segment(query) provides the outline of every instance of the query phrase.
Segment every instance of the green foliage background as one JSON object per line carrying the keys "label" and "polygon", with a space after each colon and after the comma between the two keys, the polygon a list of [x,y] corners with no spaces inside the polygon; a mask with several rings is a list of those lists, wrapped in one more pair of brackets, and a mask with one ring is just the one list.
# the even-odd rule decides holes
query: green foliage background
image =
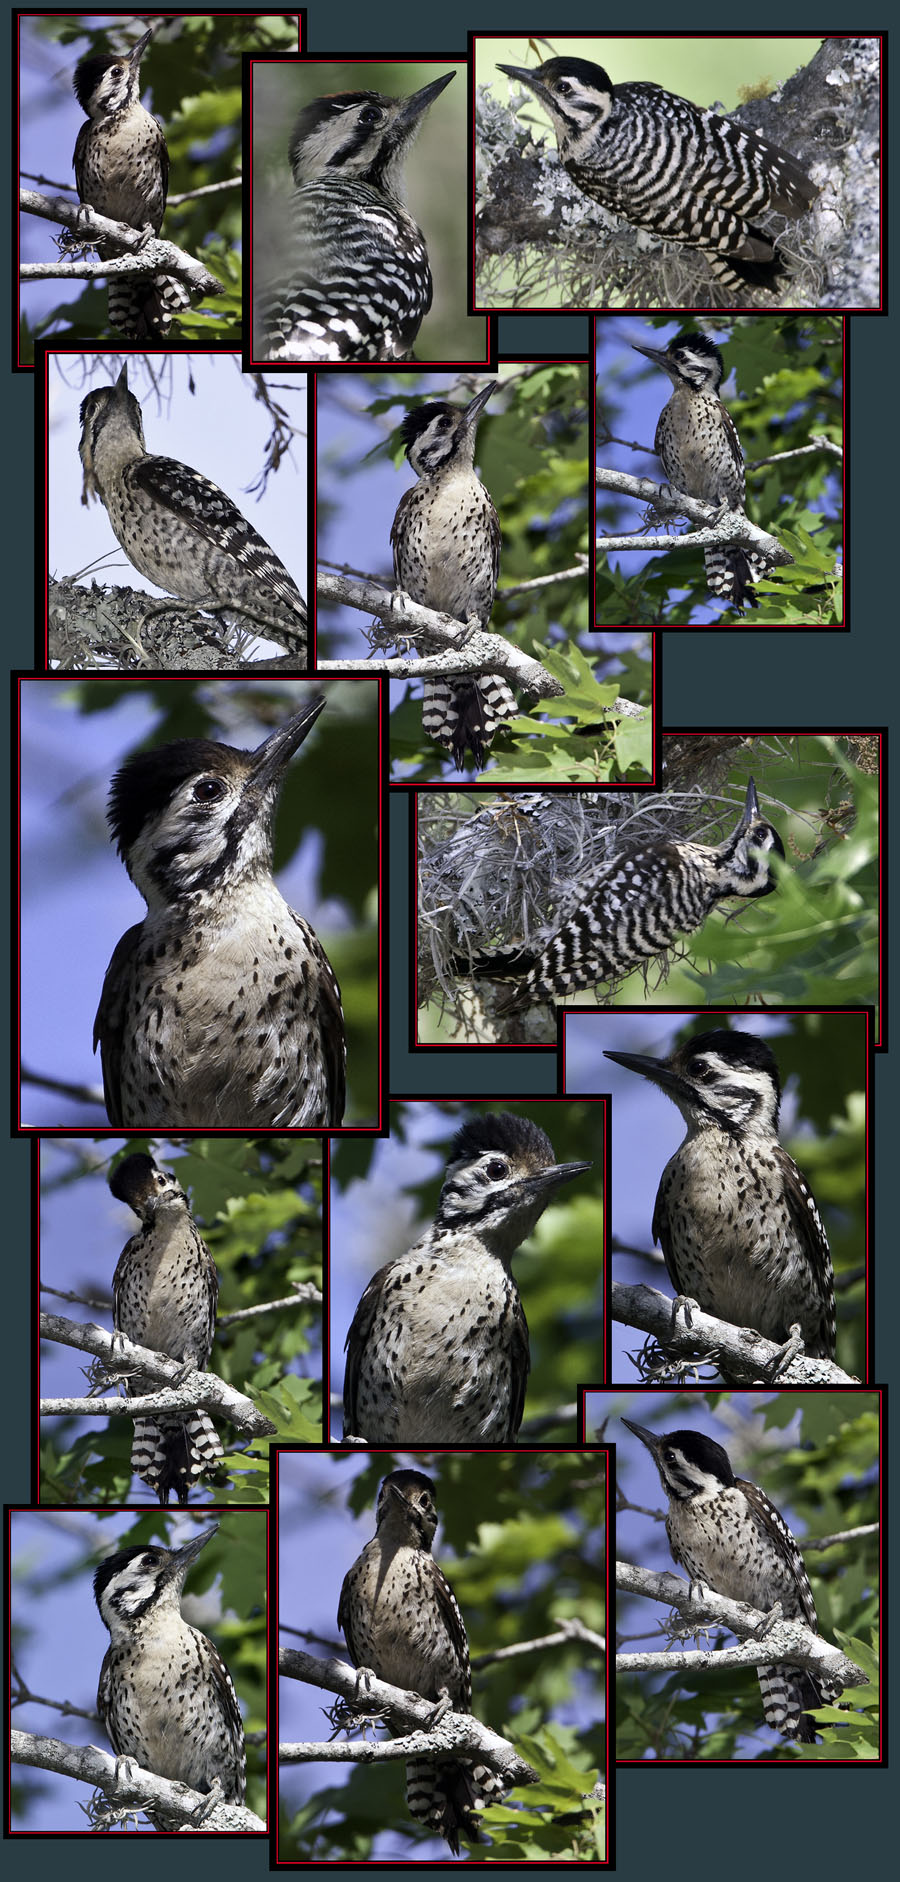
{"label": "green foliage background", "polygon": [[[505,1804],[485,1811],[483,1822],[491,1841],[471,1853],[492,1863],[596,1860],[603,1852],[603,1814],[599,1802],[584,1800],[605,1768],[605,1660],[595,1647],[579,1640],[539,1644],[572,1616],[603,1636],[605,1632],[606,1491],[604,1458],[598,1453],[532,1452],[519,1449],[513,1453],[412,1453],[412,1465],[434,1478],[440,1523],[434,1554],[450,1580],[463,1613],[473,1664],[473,1709],[484,1722],[511,1739],[523,1757],[539,1771],[539,1783],[516,1790]],[[409,1819],[405,1803],[403,1765],[354,1766],[346,1784],[329,1783],[327,1765],[313,1798],[297,1809],[288,1766],[281,1773],[281,1854],[315,1862],[370,1859],[374,1837],[387,1830],[413,1861],[426,1833]],[[380,1481],[391,1469],[410,1466],[410,1456],[380,1452],[348,1483],[346,1454],[334,1455],[335,1489],[331,1506],[346,1498],[348,1512],[374,1511]],[[297,1562],[282,1598],[282,1619],[304,1627],[303,1563]],[[304,1550],[313,1553],[323,1497],[318,1475],[310,1485],[304,1523]],[[534,1650],[480,1669],[479,1655],[531,1641]]]}
{"label": "green foliage background", "polygon": [[[592,639],[587,570],[568,581],[507,595],[517,585],[575,567],[589,553],[588,454],[588,368],[582,363],[555,362],[543,365],[511,364],[500,376],[512,389],[506,411],[491,413],[478,432],[477,468],[498,510],[502,534],[501,575],[490,626],[539,661],[563,687],[562,697],[540,699],[496,739],[485,774],[495,783],[646,782],[652,767],[652,727],[649,709],[643,720],[620,719],[609,710],[620,693],[649,708],[652,681],[649,651],[640,645],[620,656],[624,669],[609,679],[594,676],[604,657]],[[371,374],[374,396],[369,409],[374,422],[390,410],[394,429],[388,441],[380,424],[372,422],[370,451],[344,452],[339,464],[320,458],[318,483],[320,519],[341,513],[345,560],[354,564],[354,513],[373,459],[391,457],[398,470],[406,464],[399,432],[400,418],[423,402],[408,375]],[[441,776],[442,749],[423,736],[420,683],[407,688],[389,718],[393,779],[411,784]],[[324,603],[317,612],[322,656],[335,657],[329,642],[330,609]],[[385,541],[382,572],[369,572],[389,584],[390,548]],[[408,476],[397,484],[397,502],[409,482]],[[451,401],[462,404],[464,399],[450,387]],[[430,385],[425,398],[440,396]]]}
{"label": "green foliage background", "polygon": [[[747,509],[752,521],[776,536],[792,554],[794,564],[772,570],[757,586],[760,607],[747,614],[728,609],[720,617],[726,625],[759,628],[829,627],[843,624],[842,544],[843,508],[834,488],[841,485],[841,463],[823,448],[754,470],[753,462],[810,446],[818,437],[842,445],[843,322],[837,317],[776,319],[747,315],[687,317],[678,331],[707,333],[722,349],[726,379],[735,371],[738,397],[724,400],[736,425],[747,465]],[[665,627],[707,620],[710,604],[701,551],[679,545],[685,524],[679,521],[671,553],[654,555],[640,570],[628,575],[629,558],[615,570],[599,555],[596,619],[605,626],[635,623]],[[614,324],[623,336],[621,365],[611,372],[606,350],[598,354],[598,465],[605,464],[601,424],[617,437],[631,436],[627,419],[628,387],[652,373],[658,381],[660,412],[673,389],[665,374],[630,349],[635,322],[624,319]],[[597,488],[597,535],[636,532],[644,515],[632,499]],[[636,452],[630,474],[663,481],[658,459]],[[671,328],[671,316],[644,319],[648,345],[665,346],[666,338],[650,339],[652,329]],[[650,435],[638,441],[645,449],[653,445]]]}
{"label": "green foliage background", "polygon": [[[735,1401],[762,1414],[764,1436],[742,1431],[739,1458],[727,1418],[721,1436],[738,1474],[760,1484],[787,1520],[804,1551],[822,1635],[837,1644],[869,1675],[871,1684],[846,1691],[843,1714],[830,1708],[822,1725],[823,1742],[814,1746],[791,1745],[761,1727],[759,1691],[755,1671],[734,1669],[620,1677],[617,1682],[617,1756],[621,1759],[749,1759],[759,1762],[867,1761],[876,1756],[878,1739],[879,1515],[879,1397],[866,1391],[779,1393],[765,1404],[759,1395],[734,1394]],[[630,1399],[629,1414],[659,1432],[695,1424],[697,1393],[669,1394],[655,1411],[647,1395]],[[654,1607],[646,1599],[619,1594],[617,1613],[618,1632],[652,1651],[645,1634]],[[637,1556],[643,1566],[673,1570],[663,1528],[650,1521],[645,1524],[646,1545]],[[808,1539],[834,1535],[864,1525],[876,1525],[872,1535],[854,1536],[821,1552],[809,1548]],[[617,1481],[627,1495],[633,1480],[624,1443],[618,1444]],[[781,1449],[779,1435],[800,1412],[800,1441]],[[589,1424],[613,1408],[611,1401],[592,1395],[588,1408]],[[711,1392],[704,1395],[711,1409],[727,1403],[729,1395]],[[665,1501],[661,1487],[657,1506]]]}
{"label": "green foliage background", "polygon": [[[319,1143],[298,1137],[226,1137],[192,1138],[187,1155],[169,1161],[154,1138],[132,1137],[126,1151],[146,1150],[172,1168],[191,1197],[192,1209],[220,1274],[219,1315],[288,1298],[296,1282],[322,1284],[322,1155]],[[319,1442],[322,1434],[321,1304],[302,1304],[218,1329],[209,1368],[253,1400],[277,1428],[274,1437],[249,1440],[222,1419],[215,1418],[226,1452],[224,1466],[232,1480],[226,1489],[204,1482],[191,1500],[228,1504],[269,1502],[269,1444],[280,1442]],[[93,1418],[85,1436],[76,1418],[48,1418],[43,1423],[40,1463],[42,1504],[118,1505],[130,1498],[133,1421],[124,1415],[107,1422]],[[65,1186],[96,1179],[96,1170],[78,1158],[60,1179]],[[97,1318],[81,1308],[49,1298],[48,1307],[72,1318]],[[111,1249],[108,1270],[110,1310],[101,1323],[111,1327],[111,1282],[120,1249]],[[150,1500],[153,1492],[140,1483],[133,1494],[140,1501]]]}
{"label": "green foliage background", "polygon": [[[267,1516],[249,1512],[226,1512],[218,1518],[219,1530],[190,1570],[185,1591],[189,1621],[191,1599],[206,1595],[215,1582],[220,1595],[220,1619],[195,1622],[217,1645],[235,1684],[246,1734],[263,1733],[262,1743],[247,1745],[247,1807],[267,1818],[265,1731],[267,1726]],[[138,1518],[112,1535],[102,1517],[86,1511],[69,1512],[65,1518],[67,1538],[81,1534],[84,1549],[79,1559],[60,1560],[59,1543],[49,1536],[45,1554],[35,1547],[33,1529],[29,1545],[16,1554],[13,1597],[12,1651],[22,1679],[30,1684],[31,1644],[42,1613],[42,1603],[51,1595],[65,1594],[71,1605],[70,1628],[59,1635],[59,1684],[47,1697],[86,1708],[94,1707],[103,1649],[98,1656],[95,1679],[89,1691],[73,1683],[67,1667],[66,1635],[82,1637],[90,1621],[97,1622],[91,1579],[94,1569],[108,1553],[138,1545],[179,1546],[186,1540],[183,1519],[174,1535],[172,1517],[158,1510]],[[57,1829],[74,1833],[87,1827],[80,1808],[87,1795],[83,1785],[48,1771],[17,1766],[13,1797],[13,1829],[28,1830],[31,1805],[55,1789],[61,1811]],[[23,1730],[107,1749],[100,1721],[62,1715],[27,1704],[15,1710],[15,1723]],[[47,1523],[61,1520],[48,1514]]]}

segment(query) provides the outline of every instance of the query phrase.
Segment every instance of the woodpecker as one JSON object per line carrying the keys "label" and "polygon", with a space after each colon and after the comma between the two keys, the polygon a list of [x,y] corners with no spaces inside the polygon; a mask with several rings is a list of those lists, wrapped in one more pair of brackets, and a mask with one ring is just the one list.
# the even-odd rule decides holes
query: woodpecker
{"label": "woodpecker", "polygon": [[527,1239],[559,1186],[591,1168],[584,1162],[557,1163],[547,1134],[527,1118],[502,1112],[473,1116],[454,1136],[435,1220],[409,1251],[376,1272],[359,1302],[345,1345],[344,1434],[375,1444],[513,1444],[521,1424],[530,1359],[527,1322],[510,1265],[516,1249]]}
{"label": "woodpecker", "polygon": [[[406,417],[401,428],[406,454],[419,482],[402,496],[391,529],[396,583],[415,601],[461,620],[470,631],[488,628],[497,583],[501,540],[499,521],[490,497],[473,468],[477,423],[496,385],[488,385],[463,409],[442,401],[422,405]],[[516,717],[518,707],[510,687],[500,675],[424,681],[423,730],[451,751],[458,770],[465,768],[467,747],[472,751],[474,769],[482,768],[495,731],[504,718]]]}
{"label": "woodpecker", "polygon": [[[106,55],[87,58],[77,65],[73,81],[76,97],[88,120],[78,133],[73,160],[79,200],[102,215],[141,231],[147,237],[158,235],[167,199],[169,163],[166,141],[160,125],[140,104],[140,64],[157,27],[151,25],[126,56]],[[112,277],[108,289],[109,323],[128,338],[141,341],[166,339],[174,316],[190,305],[190,294],[175,277],[158,275],[146,278]],[[97,252],[104,261],[117,253],[114,246],[97,244]]]}
{"label": "woodpecker", "polygon": [[548,113],[556,135],[560,160],[577,189],[640,229],[702,251],[715,281],[743,301],[755,290],[778,293],[784,266],[772,239],[750,219],[768,210],[795,219],[808,209],[818,191],[792,157],[757,133],[657,86],[643,82],[614,85],[603,68],[587,60],[553,57],[533,70],[507,65],[498,68],[530,90]]}
{"label": "woodpecker", "polygon": [[282,776],[326,703],[321,696],[310,701],[251,753],[206,740],[184,740],[139,753],[127,761],[112,780],[108,814],[112,834],[129,874],[148,904],[147,916],[120,939],[108,967],[95,1023],[94,1047],[100,1044],[107,1112],[112,1125],[155,1129],[164,1126],[320,1129],[342,1122],[345,1091],[345,1042],[339,987],[324,950],[311,926],[284,902],[272,875],[272,829]]}
{"label": "woodpecker", "polygon": [[316,98],[300,112],[288,150],[294,187],[288,227],[278,238],[278,261],[262,288],[261,309],[267,359],[324,362],[410,359],[419,327],[432,304],[432,279],[424,235],[405,206],[404,164],[429,107],[455,75],[452,71],[407,98],[387,97],[372,91],[352,91]]}
{"label": "woodpecker", "polygon": [[[219,1281],[214,1261],[193,1220],[187,1196],[173,1174],[159,1167],[148,1154],[133,1154],[118,1164],[108,1183],[114,1197],[128,1205],[140,1218],[143,1227],[124,1247],[113,1277],[113,1322],[115,1329],[137,1344],[182,1361],[201,1372],[208,1366],[214,1335]],[[175,1490],[179,1504],[187,1504],[191,1486],[214,1470],[224,1451],[208,1413],[198,1409],[181,1416],[169,1414],[135,1420],[131,1470],[157,1493],[161,1505],[167,1505],[171,1488]],[[129,1395],[152,1393],[159,1386],[137,1374],[128,1380]]]}
{"label": "woodpecker", "polygon": [[[726,1449],[700,1431],[682,1430],[659,1436],[625,1418],[621,1421],[639,1438],[653,1457],[669,1506],[665,1525],[672,1557],[693,1582],[767,1613],[780,1601],[784,1620],[799,1620],[818,1633],[815,1605],[802,1554],[788,1526],[766,1494],[752,1481],[735,1478]],[[767,1727],[788,1738],[812,1745],[817,1737],[808,1709],[835,1703],[842,1689],[840,1684],[782,1664],[757,1669]]]}
{"label": "woodpecker", "polygon": [[[397,1470],[383,1479],[377,1504],[376,1533],[344,1577],[337,1616],[354,1665],[395,1686],[439,1702],[432,1724],[449,1710],[470,1713],[472,1696],[468,1644],[463,1619],[453,1590],[431,1554],[437,1519],[432,1480],[415,1470]],[[407,1799],[410,1815],[446,1839],[454,1855],[459,1855],[459,1835],[479,1841],[477,1804],[502,1801],[507,1785],[479,1760],[436,1761],[412,1760],[407,1766]]]}
{"label": "woodpecker", "polygon": [[781,1090],[776,1058],[765,1040],[744,1032],[716,1029],[692,1037],[666,1060],[615,1051],[604,1055],[653,1082],[677,1105],[688,1130],[684,1140],[663,1171],[655,1204],[651,1232],[663,1251],[668,1274],[679,1295],[696,1301],[702,1310],[737,1326],[754,1328],[768,1340],[784,1342],[797,1322],[809,1357],[835,1358],[835,1309],[833,1271],[827,1237],[814,1198],[800,1170],[777,1139]]}
{"label": "woodpecker", "polygon": [[728,839],[715,846],[666,839],[625,847],[590,876],[579,890],[577,906],[546,940],[522,947],[478,953],[470,960],[457,956],[456,972],[479,979],[515,982],[512,1003],[524,1006],[567,996],[603,981],[615,982],[646,960],[662,954],[682,934],[698,929],[718,903],[732,896],[757,900],[776,889],[769,859],[774,854],[784,859],[784,847],[776,829],[762,817],[754,781],[749,779],[743,814]]}
{"label": "woodpecker", "polygon": [[[745,473],[743,453],[734,423],[717,395],[724,373],[722,355],[711,339],[701,334],[682,334],[670,340],[665,350],[639,346],[633,348],[659,366],[671,379],[674,390],[659,419],[653,444],[667,478],[677,490],[726,510],[745,512]],[[743,545],[709,547],[703,552],[709,590],[737,609],[758,605],[753,582],[766,572],[766,558]]]}
{"label": "woodpecker", "polygon": [[[100,1615],[112,1638],[101,1668],[97,1708],[116,1756],[134,1759],[145,1770],[210,1794],[218,1782],[222,1801],[242,1803],[245,1795],[245,1754],[243,1726],[235,1690],[227,1668],[214,1644],[181,1616],[181,1597],[185,1578],[199,1553],[218,1531],[217,1523],[180,1548],[128,1547],[103,1560],[94,1574],[94,1591]],[[158,1807],[147,1807],[146,1814],[156,1830],[177,1830],[183,1826]]]}
{"label": "woodpecker", "polygon": [[114,534],[135,568],[151,582],[181,600],[211,610],[236,610],[306,663],[307,620],[305,603],[287,570],[226,493],[201,473],[172,459],[146,453],[140,403],[128,389],[127,362],[114,385],[97,387],[82,401],[80,454],[84,468],[84,502],[98,496],[107,511]]}

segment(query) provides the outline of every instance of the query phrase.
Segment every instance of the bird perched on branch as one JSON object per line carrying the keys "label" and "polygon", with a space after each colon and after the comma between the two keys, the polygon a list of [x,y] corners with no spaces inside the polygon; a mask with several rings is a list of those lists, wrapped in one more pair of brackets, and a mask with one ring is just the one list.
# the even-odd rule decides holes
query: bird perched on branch
{"label": "bird perched on branch", "polygon": [[121,937],[107,969],[95,1024],[94,1045],[100,1044],[106,1104],[111,1124],[149,1128],[164,1126],[322,1128],[342,1122],[345,1094],[345,1041],[339,986],[313,927],[285,903],[272,874],[272,837],[277,800],[288,763],[308,735],[326,702],[318,696],[268,736],[253,753],[208,740],[182,740],[136,754],[116,773],[110,793],[109,822],[122,859],[148,906],[146,918]]}
{"label": "bird perched on branch", "polygon": [[[496,509],[473,467],[478,421],[496,385],[488,385],[463,408],[442,401],[425,403],[408,414],[400,428],[408,460],[419,481],[402,496],[390,531],[397,585],[416,602],[462,621],[470,631],[489,626],[499,570],[501,535]],[[451,751],[458,770],[465,767],[467,749],[471,749],[475,769],[483,766],[496,729],[504,719],[517,716],[515,695],[500,674],[425,679],[422,710],[424,732]]]}
{"label": "bird perched on branch", "polygon": [[[76,97],[87,118],[78,135],[73,159],[79,200],[101,214],[150,236],[159,235],[168,192],[169,156],[162,128],[140,103],[141,62],[158,25],[153,24],[126,55],[95,55],[79,62],[73,79]],[[155,275],[144,280],[132,276],[110,278],[108,289],[109,323],[129,339],[145,341],[167,338],[173,317],[191,304],[188,290],[173,276]],[[97,253],[107,260],[117,252],[113,246],[99,243]]]}
{"label": "bird perched on branch", "polygon": [[227,494],[203,474],[171,458],[147,453],[140,404],[128,386],[126,363],[114,385],[96,388],[82,401],[79,451],[84,469],[83,503],[98,496],[106,509],[115,536],[136,569],[163,590],[205,610],[234,611],[287,647],[304,666],[307,658],[307,616],[305,603],[288,571]]}
{"label": "bird perched on branch", "polygon": [[784,266],[773,239],[751,220],[767,210],[795,219],[808,209],[818,191],[793,157],[755,132],[651,83],[635,82],[614,85],[602,66],[578,58],[558,57],[531,69],[504,65],[498,68],[530,90],[547,112],[556,134],[560,160],[577,189],[640,229],[702,251],[715,281],[743,301],[755,290],[778,292]]}
{"label": "bird perched on branch", "polygon": [[[673,1560],[687,1571],[691,1581],[768,1614],[779,1603],[784,1620],[798,1619],[818,1634],[816,1607],[801,1551],[785,1521],[762,1489],[751,1481],[735,1477],[726,1449],[700,1431],[684,1430],[659,1435],[623,1417],[623,1422],[650,1452],[668,1500],[666,1531]],[[813,1745],[817,1733],[808,1709],[835,1703],[842,1689],[839,1683],[784,1663],[757,1668],[767,1726],[787,1738]]]}
{"label": "bird perched on branch", "polygon": [[[723,355],[707,335],[683,333],[670,340],[664,350],[635,344],[636,350],[662,369],[672,381],[674,390],[657,423],[654,446],[669,482],[678,490],[718,507],[723,516],[729,510],[743,513],[745,501],[745,465],[737,430],[718,393],[724,374]],[[704,549],[705,570],[710,591],[737,609],[758,605],[753,582],[766,573],[767,559],[748,545],[720,545]]]}
{"label": "bird perched on branch", "polygon": [[[212,1349],[219,1284],[215,1263],[194,1222],[187,1196],[172,1172],[160,1168],[151,1156],[139,1152],[118,1163],[109,1184],[113,1196],[129,1205],[143,1225],[124,1247],[113,1276],[113,1321],[115,1329],[136,1344],[185,1362],[188,1369],[206,1370]],[[215,1468],[224,1451],[207,1411],[196,1409],[184,1414],[165,1413],[135,1419],[132,1453],[132,1472],[151,1486],[165,1507],[171,1488],[175,1490],[179,1504],[187,1504],[191,1487]],[[131,1375],[126,1386],[130,1395],[152,1394],[159,1387],[139,1375]]]}
{"label": "bird perched on branch", "polygon": [[[143,1769],[224,1801],[243,1803],[247,1784],[243,1723],[231,1676],[213,1641],[182,1618],[181,1599],[185,1578],[200,1552],[218,1531],[217,1523],[176,1550],[152,1545],[130,1547],[108,1556],[94,1572],[94,1592],[100,1615],[112,1638],[100,1674],[96,1707],[117,1757],[134,1759]],[[160,1806],[148,1806],[145,1813],[156,1831],[180,1830],[184,1824]]]}
{"label": "bird perched on branch", "polygon": [[782,1088],[774,1055],[766,1040],[737,1030],[715,1029],[693,1036],[667,1059],[610,1051],[604,1055],[650,1081],[675,1103],[686,1124],[686,1137],[662,1173],[652,1220],[653,1241],[661,1244],[669,1276],[680,1297],[688,1297],[710,1314],[738,1326],[754,1328],[768,1340],[786,1342],[796,1324],[807,1356],[834,1359],[836,1330],[833,1270],[827,1236],[814,1198],[804,1176],[777,1138]]}
{"label": "bird perched on branch", "polygon": [[[463,1619],[452,1588],[432,1556],[432,1543],[437,1524],[433,1481],[415,1470],[398,1470],[384,1478],[378,1498],[375,1535],[347,1573],[341,1589],[338,1617],[354,1664],[390,1684],[438,1702],[433,1724],[449,1711],[470,1712],[472,1699],[468,1643]],[[407,1799],[410,1815],[446,1839],[454,1855],[458,1855],[460,1835],[479,1841],[478,1803],[501,1802],[508,1785],[485,1764],[476,1759],[431,1760],[414,1758],[407,1765]]]}

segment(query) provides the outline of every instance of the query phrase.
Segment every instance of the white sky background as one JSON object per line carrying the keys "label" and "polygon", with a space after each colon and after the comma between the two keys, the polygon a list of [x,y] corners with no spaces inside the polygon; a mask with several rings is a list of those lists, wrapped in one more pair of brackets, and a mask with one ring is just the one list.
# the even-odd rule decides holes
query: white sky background
{"label": "white sky background", "polygon": [[[268,478],[261,500],[249,488],[261,474],[273,421],[263,404],[254,398],[252,379],[241,374],[238,355],[186,355],[150,355],[150,366],[160,382],[161,397],[152,388],[142,356],[128,356],[128,383],[141,405],[148,453],[173,458],[204,474],[224,490],[285,565],[307,602],[307,375],[267,378],[295,433],[291,454]],[[79,452],[81,402],[91,390],[116,381],[126,355],[104,354],[89,377],[83,374],[81,356],[63,355],[49,362],[49,567],[55,576],[71,576],[108,554],[110,559],[83,581],[139,589],[161,598],[162,592],[138,573],[116,541],[104,505],[95,499],[85,508],[81,502],[83,473]]]}

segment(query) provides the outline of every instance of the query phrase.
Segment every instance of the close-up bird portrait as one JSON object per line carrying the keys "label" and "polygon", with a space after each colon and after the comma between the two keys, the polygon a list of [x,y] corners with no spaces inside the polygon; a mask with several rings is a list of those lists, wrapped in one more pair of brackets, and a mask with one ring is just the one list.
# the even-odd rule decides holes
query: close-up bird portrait
{"label": "close-up bird portrait", "polygon": [[[378,1118],[377,1061],[377,687],[368,680],[273,681],[247,695],[238,682],[215,682],[210,692],[180,682],[130,683],[123,695],[99,681],[64,697],[54,681],[26,686],[22,697],[28,732],[25,927],[35,940],[24,955],[23,1008],[30,1110],[72,1125],[101,1115],[118,1128],[338,1128],[352,1117]],[[58,974],[41,981],[39,959],[51,942],[40,892],[48,843],[61,846],[53,891],[70,934],[83,937],[62,997]],[[340,839],[341,885],[322,890],[323,857]],[[31,819],[57,790],[67,794],[62,819]],[[352,935],[367,936],[362,955],[345,956],[351,979],[342,976],[342,951]],[[96,1048],[102,1097],[90,1074],[91,1045]]]}

